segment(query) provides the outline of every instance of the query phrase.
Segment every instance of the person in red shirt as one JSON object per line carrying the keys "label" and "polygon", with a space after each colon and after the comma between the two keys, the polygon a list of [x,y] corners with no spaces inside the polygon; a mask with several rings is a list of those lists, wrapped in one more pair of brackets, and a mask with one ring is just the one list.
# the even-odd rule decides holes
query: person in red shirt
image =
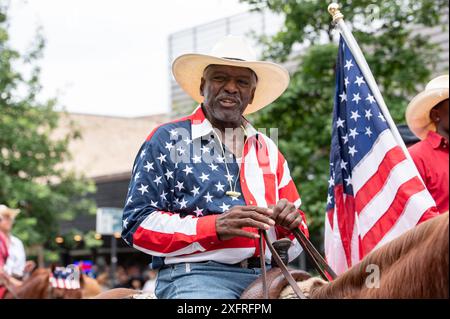
{"label": "person in red shirt", "polygon": [[8,240],[6,236],[1,232],[0,233],[0,298],[1,300],[6,292],[6,288],[2,285],[6,282],[8,282],[8,278],[9,276],[3,271],[3,267],[6,262],[6,260],[8,257]]}
{"label": "person in red shirt", "polygon": [[449,101],[449,75],[444,75],[436,78],[429,82],[424,91],[417,95],[408,106],[406,112],[406,120],[410,130],[422,140],[408,149],[427,188],[434,199],[440,214],[448,212],[449,208]]}

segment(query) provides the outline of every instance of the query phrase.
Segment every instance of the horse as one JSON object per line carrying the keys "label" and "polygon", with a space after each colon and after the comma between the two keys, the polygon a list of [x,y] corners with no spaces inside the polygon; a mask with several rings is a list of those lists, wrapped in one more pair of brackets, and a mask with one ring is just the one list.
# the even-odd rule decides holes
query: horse
{"label": "horse", "polygon": [[3,298],[4,299],[83,299],[91,298],[101,293],[100,285],[97,283],[95,279],[89,277],[84,274],[80,275],[80,287],[76,289],[72,289],[53,287],[50,282],[50,278],[52,273],[52,269],[46,268],[38,268],[33,270],[30,276],[22,282],[22,284],[18,286],[10,286]]}
{"label": "horse", "polygon": [[[302,282],[297,282],[300,288],[310,299],[391,299],[412,299],[449,298],[449,216],[448,212],[429,220],[404,233],[404,234],[367,255],[361,262],[354,266],[331,282],[326,282],[319,278],[310,278]],[[280,293],[280,298],[289,298],[293,296],[292,288],[286,286]],[[379,278],[374,278],[374,268],[379,270]]]}
{"label": "horse", "polygon": [[[449,256],[449,214],[447,213],[431,219],[419,225],[369,254],[358,263],[332,281],[327,282],[302,270],[290,270],[291,275],[293,276],[304,295],[311,299],[332,299],[353,298],[357,299],[380,298],[448,298]],[[294,298],[294,293],[278,267],[273,267],[266,273],[266,283],[269,290],[269,298],[276,299],[285,299]],[[93,298],[96,299],[156,299],[155,295],[144,295],[141,291],[120,288],[108,290]],[[263,299],[262,278],[260,277],[251,284],[241,295],[241,299]],[[379,270],[379,275],[375,282],[371,282],[374,267]]]}

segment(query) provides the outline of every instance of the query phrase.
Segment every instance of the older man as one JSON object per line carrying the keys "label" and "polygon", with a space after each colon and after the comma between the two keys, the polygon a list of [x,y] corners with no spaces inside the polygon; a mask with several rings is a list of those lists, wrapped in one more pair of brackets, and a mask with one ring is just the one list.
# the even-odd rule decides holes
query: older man
{"label": "older man", "polygon": [[[284,237],[292,238],[291,229],[298,228],[307,233],[305,216],[299,209],[301,202],[286,161],[272,140],[255,130],[243,115],[252,113],[268,105],[284,92],[289,82],[288,72],[282,67],[273,63],[257,61],[251,47],[240,37],[228,36],[216,45],[211,55],[187,54],[176,59],[173,64],[173,73],[180,86],[195,100],[201,104],[192,115],[163,125],[154,130],[140,149],[135,161],[128,195],[123,216],[123,238],[128,244],[152,256],[152,269],[159,269],[155,293],[158,298],[204,299],[209,298],[239,298],[244,289],[260,275],[259,257],[261,253],[265,253],[266,261],[270,262],[270,251],[260,252],[258,244],[258,230],[267,230],[271,241]],[[290,261],[299,255],[301,249],[295,240],[289,252]]]}
{"label": "older man", "polygon": [[407,123],[413,133],[422,140],[408,149],[416,165],[427,188],[434,199],[440,213],[448,212],[449,208],[449,78],[447,74],[436,78],[429,82],[424,91],[418,94],[410,103],[406,111],[406,117]]}

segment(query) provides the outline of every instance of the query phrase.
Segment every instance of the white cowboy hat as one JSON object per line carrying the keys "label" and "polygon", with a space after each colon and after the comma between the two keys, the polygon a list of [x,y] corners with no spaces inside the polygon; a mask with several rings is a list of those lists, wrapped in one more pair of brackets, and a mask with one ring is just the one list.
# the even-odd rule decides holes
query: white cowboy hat
{"label": "white cowboy hat", "polygon": [[20,212],[20,210],[18,209],[14,209],[10,208],[7,206],[2,204],[1,206],[0,204],[0,217],[7,215],[9,215],[13,220]]}
{"label": "white cowboy hat", "polygon": [[449,75],[442,75],[430,81],[427,85],[424,91],[420,93],[411,101],[406,110],[406,121],[411,131],[422,140],[426,138],[429,131],[436,131],[436,125],[430,120],[430,111],[438,104],[444,100],[449,98]]}
{"label": "white cowboy hat", "polygon": [[234,36],[227,36],[217,43],[209,55],[201,54],[185,54],[180,56],[173,62],[172,67],[173,74],[176,80],[183,90],[199,103],[203,103],[203,98],[200,94],[201,79],[205,68],[209,65],[213,64],[220,65],[226,65],[250,68],[256,73],[258,80],[254,98],[252,103],[248,105],[243,114],[249,114],[255,112],[271,103],[279,97],[286,89],[289,83],[289,72],[283,67],[274,63],[256,60],[256,54],[252,48],[242,37]]}

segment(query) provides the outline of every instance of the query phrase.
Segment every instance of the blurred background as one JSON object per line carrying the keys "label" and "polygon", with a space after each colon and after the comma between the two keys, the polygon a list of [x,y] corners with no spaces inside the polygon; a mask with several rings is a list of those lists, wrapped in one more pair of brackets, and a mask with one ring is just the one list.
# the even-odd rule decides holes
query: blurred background
{"label": "blurred background", "polygon": [[[272,105],[250,118],[257,128],[278,128],[278,142],[290,165],[292,174],[301,195],[313,241],[317,247],[322,247],[326,199],[334,85],[334,69],[337,53],[338,33],[333,30],[327,8],[329,1],[297,0],[197,0],[185,1],[59,0],[0,0],[0,204],[21,209],[12,231],[25,245],[27,257],[40,265],[80,263],[85,272],[107,287],[128,287],[153,289],[155,273],[147,268],[151,257],[126,246],[120,238],[121,216],[135,155],[147,136],[157,125],[191,112],[196,105],[177,85],[171,74],[171,63],[178,55],[189,52],[208,53],[218,40],[228,34],[247,36],[262,59],[283,63],[291,73],[292,81],[286,93]],[[448,1],[416,0],[385,1],[341,0],[342,11],[365,55],[396,123],[404,124],[404,110],[409,101],[433,76],[448,72],[449,45],[448,26]],[[302,254],[291,266],[310,269]]]}

